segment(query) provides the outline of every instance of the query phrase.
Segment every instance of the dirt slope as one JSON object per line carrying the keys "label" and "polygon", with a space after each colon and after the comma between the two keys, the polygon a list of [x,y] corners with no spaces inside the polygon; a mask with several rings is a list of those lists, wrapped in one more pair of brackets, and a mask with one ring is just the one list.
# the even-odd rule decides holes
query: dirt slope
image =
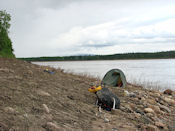
{"label": "dirt slope", "polygon": [[[23,130],[35,131],[56,130],[86,130],[90,131],[103,130],[114,130],[118,131],[133,130],[175,130],[175,96],[174,91],[169,95],[156,91],[147,90],[140,87],[129,85],[124,89],[120,88],[114,88],[110,87],[108,88],[119,97],[121,101],[121,109],[112,111],[112,112],[103,111],[100,114],[94,104],[95,100],[95,95],[91,93],[87,90],[93,82],[98,81],[95,79],[82,76],[64,73],[64,70],[48,68],[55,71],[54,75],[43,71],[47,67],[43,67],[26,62],[13,59],[6,59],[0,58],[0,130],[22,131]],[[126,94],[126,89],[130,93]]]}

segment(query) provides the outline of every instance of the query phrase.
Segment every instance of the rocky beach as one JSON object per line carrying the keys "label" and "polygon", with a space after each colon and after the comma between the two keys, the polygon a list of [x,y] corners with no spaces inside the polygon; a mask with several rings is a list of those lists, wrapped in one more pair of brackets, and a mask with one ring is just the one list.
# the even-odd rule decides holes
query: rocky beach
{"label": "rocky beach", "polygon": [[[99,112],[97,107],[95,104],[96,96],[92,93],[88,92],[88,88],[94,83],[100,83],[100,80],[86,76],[77,75],[65,72],[61,69],[55,69],[50,67],[35,65],[25,61],[14,59],[0,58],[0,130],[5,131],[20,131],[24,130],[29,131],[79,131],[83,130],[88,131],[160,131],[175,131],[175,92],[166,87],[167,90],[161,92],[157,90],[152,90],[139,86],[128,83],[126,88],[122,88],[106,87],[112,92],[117,95],[121,102],[120,109],[116,109],[111,111],[105,111]],[[46,68],[53,71],[53,75],[44,71]]]}

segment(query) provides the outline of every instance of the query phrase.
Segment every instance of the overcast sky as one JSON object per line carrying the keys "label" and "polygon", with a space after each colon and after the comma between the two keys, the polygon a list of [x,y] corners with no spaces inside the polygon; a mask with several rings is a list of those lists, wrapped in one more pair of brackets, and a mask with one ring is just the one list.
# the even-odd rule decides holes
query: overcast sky
{"label": "overcast sky", "polygon": [[10,37],[13,43],[13,49],[14,47],[16,57],[25,57],[48,56],[62,56],[82,54],[110,54],[132,52],[149,52],[162,51],[175,50],[175,0],[0,0],[0,10],[5,10],[11,14],[12,20],[11,19]]}

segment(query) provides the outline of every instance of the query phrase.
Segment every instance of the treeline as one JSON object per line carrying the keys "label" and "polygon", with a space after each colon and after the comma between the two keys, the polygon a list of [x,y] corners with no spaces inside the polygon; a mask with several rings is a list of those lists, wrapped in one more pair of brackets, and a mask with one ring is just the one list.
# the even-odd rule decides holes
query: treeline
{"label": "treeline", "polygon": [[7,57],[12,58],[16,56],[13,53],[12,43],[8,35],[9,31],[8,30],[10,27],[10,23],[9,23],[11,19],[10,13],[9,15],[6,11],[0,11],[0,57]]}
{"label": "treeline", "polygon": [[28,61],[70,61],[87,60],[113,60],[130,59],[162,59],[175,58],[175,51],[167,51],[165,52],[148,53],[125,53],[121,54],[105,55],[95,55],[79,56],[72,56],[56,57],[39,57],[23,58],[17,58],[20,59]]}

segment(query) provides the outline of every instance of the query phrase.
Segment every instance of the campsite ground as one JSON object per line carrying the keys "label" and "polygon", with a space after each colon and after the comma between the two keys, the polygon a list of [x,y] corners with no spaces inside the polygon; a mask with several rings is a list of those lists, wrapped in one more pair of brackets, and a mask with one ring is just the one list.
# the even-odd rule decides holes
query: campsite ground
{"label": "campsite ground", "polygon": [[[175,92],[167,91],[168,95],[158,91],[145,89],[141,87],[130,84],[129,83],[125,89],[109,87],[109,89],[119,97],[121,101],[121,108],[110,112],[104,110],[100,113],[94,104],[95,100],[95,95],[89,92],[88,89],[92,83],[99,82],[99,80],[85,76],[81,76],[68,73],[65,73],[64,70],[58,69],[57,70],[52,68],[35,65],[27,62],[14,59],[10,59],[0,58],[0,130],[13,130],[17,131],[26,130],[32,131],[57,130],[84,130],[93,131],[112,130],[110,131],[145,130],[153,131],[160,130],[167,130],[175,131]],[[50,70],[55,70],[53,75],[43,71],[47,68]]]}

